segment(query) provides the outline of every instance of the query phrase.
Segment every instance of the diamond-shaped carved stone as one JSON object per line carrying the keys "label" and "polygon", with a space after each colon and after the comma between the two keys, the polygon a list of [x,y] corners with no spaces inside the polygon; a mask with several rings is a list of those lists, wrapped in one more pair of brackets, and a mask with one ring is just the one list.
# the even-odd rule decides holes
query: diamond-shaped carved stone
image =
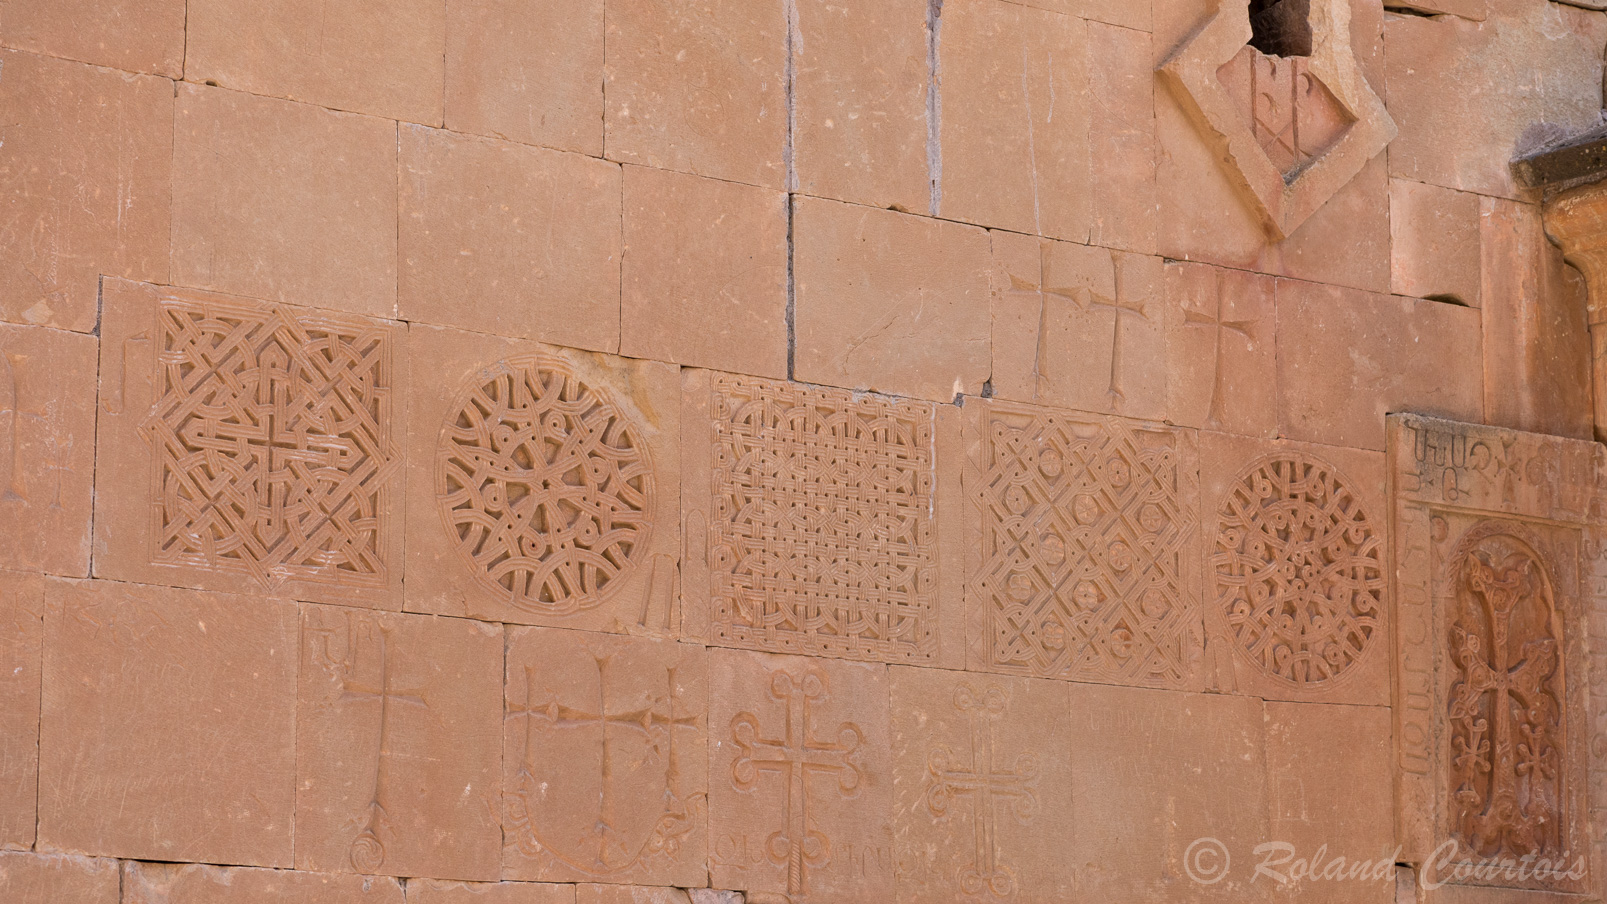
{"label": "diamond-shaped carved stone", "polygon": [[1397,126],[1360,68],[1350,41],[1350,0],[1313,0],[1310,12],[1314,48],[1310,57],[1269,57],[1248,46],[1252,35],[1247,6],[1239,0],[1223,0],[1215,14],[1162,64],[1159,71],[1206,140],[1212,144],[1229,173],[1275,238],[1286,238],[1356,176],[1397,135]]}

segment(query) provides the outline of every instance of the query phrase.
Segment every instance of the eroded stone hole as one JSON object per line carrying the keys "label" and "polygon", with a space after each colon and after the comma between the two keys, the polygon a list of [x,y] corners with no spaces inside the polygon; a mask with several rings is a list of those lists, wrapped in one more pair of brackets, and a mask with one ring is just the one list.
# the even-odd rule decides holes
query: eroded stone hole
{"label": "eroded stone hole", "polygon": [[1251,45],[1263,54],[1282,57],[1303,57],[1312,55],[1313,35],[1310,20],[1310,0],[1250,0],[1249,11],[1252,32]]}

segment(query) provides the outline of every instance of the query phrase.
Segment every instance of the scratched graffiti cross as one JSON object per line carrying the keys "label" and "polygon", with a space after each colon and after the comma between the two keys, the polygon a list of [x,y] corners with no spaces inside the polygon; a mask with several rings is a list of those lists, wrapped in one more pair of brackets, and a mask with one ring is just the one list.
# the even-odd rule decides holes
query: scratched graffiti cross
{"label": "scratched graffiti cross", "polygon": [[1017,756],[1012,772],[995,766],[997,756],[993,726],[1006,713],[1008,698],[1003,690],[995,687],[980,691],[963,683],[956,691],[954,705],[969,721],[969,750],[964,762],[947,744],[934,747],[928,757],[927,807],[934,817],[945,818],[957,797],[970,799],[974,841],[974,862],[961,868],[958,876],[961,889],[966,895],[980,895],[985,891],[1001,899],[1013,895],[1017,887],[1016,872],[1001,861],[998,825],[1001,812],[1008,813],[1019,822],[1026,825],[1036,812],[1037,756],[1028,751]]}
{"label": "scratched graffiti cross", "polygon": [[[578,872],[600,877],[616,875],[638,866],[654,854],[674,854],[695,826],[695,811],[701,804],[701,795],[685,795],[676,731],[699,730],[703,719],[682,706],[676,695],[676,668],[664,668],[665,689],[636,704],[611,709],[609,702],[615,664],[609,655],[591,654],[596,674],[596,696],[591,706],[570,706],[553,698],[537,699],[537,668],[525,667],[525,703],[509,704],[505,718],[525,720],[524,753],[510,797],[506,826],[515,844],[529,857],[545,853]],[[555,839],[538,827],[541,805],[537,788],[544,783],[537,778],[539,731],[587,732],[595,739],[598,765],[597,810],[586,837]],[[638,787],[621,786],[630,773],[627,745],[640,750],[663,768],[645,770]],[[656,817],[643,835],[637,818],[642,807],[656,807]]]}
{"label": "scratched graffiti cross", "polygon": [[392,706],[414,706],[428,709],[423,688],[398,688],[395,683],[390,655],[390,628],[381,628],[378,633],[378,661],[380,665],[378,680],[372,684],[354,680],[349,673],[342,677],[341,702],[377,702],[379,706],[379,730],[373,755],[374,767],[373,789],[363,828],[350,847],[349,858],[353,868],[362,873],[376,873],[383,864],[386,854],[383,835],[389,830],[387,807],[387,771],[391,757],[392,721]]}
{"label": "scratched graffiti cross", "polygon": [[772,862],[787,866],[787,894],[795,896],[807,893],[807,870],[822,868],[831,862],[831,841],[825,833],[815,828],[810,813],[811,779],[835,778],[838,792],[845,797],[855,796],[865,775],[856,758],[865,735],[853,722],[842,722],[837,729],[837,741],[821,741],[814,736],[810,710],[829,696],[826,675],[811,668],[800,679],[782,670],[771,674],[770,697],[785,704],[785,723],[782,738],[765,737],[758,717],[750,712],[739,713],[731,722],[732,738],[739,752],[732,765],[733,784],[740,791],[755,791],[766,773],[778,775],[786,787],[783,828],[767,836],[766,851]]}

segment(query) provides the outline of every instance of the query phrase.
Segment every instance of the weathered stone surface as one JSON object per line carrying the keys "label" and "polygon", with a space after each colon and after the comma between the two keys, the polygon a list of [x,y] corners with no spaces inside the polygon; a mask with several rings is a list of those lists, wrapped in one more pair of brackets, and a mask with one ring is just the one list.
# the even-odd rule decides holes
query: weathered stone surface
{"label": "weathered stone surface", "polygon": [[[1293,846],[1288,861],[1268,868],[1290,880],[1274,886],[1275,897],[1291,896],[1303,901],[1343,904],[1392,904],[1397,901],[1393,860],[1395,848],[1393,784],[1391,780],[1391,717],[1388,708],[1270,702],[1266,704],[1266,764],[1268,777],[1269,837]],[[1303,875],[1294,858],[1303,858],[1319,875],[1315,877]],[[1266,859],[1283,860],[1282,850]],[[1257,885],[1271,877],[1259,877]]]}
{"label": "weathered stone surface", "polygon": [[[1070,688],[1072,789],[1076,828],[1066,860],[1083,866],[1077,877],[1081,894],[1103,900],[1180,902],[1260,900],[1266,879],[1252,886],[1252,847],[1269,838],[1262,701],[1258,699],[1072,684]],[[1189,847],[1199,838],[1218,840],[1234,862],[1225,876],[1208,886],[1190,878],[1191,873],[1209,878],[1216,867],[1229,865]]]}
{"label": "weathered stone surface", "polygon": [[679,547],[680,396],[678,370],[674,366],[436,328],[416,327],[409,332],[422,378],[441,391],[411,397],[408,490],[413,515],[408,522],[406,608],[410,611],[622,633],[674,634],[681,620],[675,590]]}
{"label": "weathered stone surface", "polygon": [[893,888],[888,678],[886,666],[736,651],[713,651],[710,655],[712,752],[710,766],[710,879],[713,887],[745,889],[751,901],[765,895],[784,895],[790,901],[891,901]]}
{"label": "weathered stone surface", "polygon": [[185,44],[186,4],[183,0],[62,0],[49,3],[7,3],[0,29],[0,43],[7,47],[114,68],[177,78],[182,73]]}
{"label": "weathered stone surface", "polygon": [[1565,5],[1498,2],[1492,17],[1480,23],[1458,16],[1389,16],[1386,27],[1391,108],[1404,130],[1389,150],[1390,175],[1491,196],[1519,198],[1509,161],[1559,135],[1579,133],[1600,124],[1600,98],[1565,88],[1570,85],[1600,84],[1603,74],[1602,46],[1607,42],[1607,18]]}
{"label": "weathered stone surface", "polygon": [[[0,572],[0,661],[8,666],[0,671],[0,849],[32,849],[35,838],[37,810],[37,782],[43,628],[43,580],[37,575]],[[0,865],[0,891],[6,887],[5,867]],[[17,861],[19,870],[29,871],[31,861]]]}
{"label": "weathered stone surface", "polygon": [[[166,282],[173,111],[172,84],[160,78],[130,76],[76,63],[10,51],[0,53],[0,124],[7,136],[0,159],[0,320],[90,332],[97,325],[97,295],[101,273]],[[15,3],[6,10],[5,29],[9,34]],[[55,4],[29,4],[29,9],[54,10]]]}
{"label": "weathered stone surface", "polygon": [[172,250],[173,281],[177,284],[377,316],[392,316],[396,301],[397,126],[394,122],[185,83],[179,86],[174,136]]}
{"label": "weathered stone surface", "polygon": [[576,885],[522,882],[475,883],[471,882],[446,882],[437,880],[413,879],[408,882],[407,893],[409,904],[576,904]]}
{"label": "weathered stone surface", "polygon": [[1145,422],[972,399],[964,410],[968,643],[968,668],[1000,673],[1141,686],[1198,689],[1202,686],[1203,632],[1199,606],[1198,465],[1194,433]]}
{"label": "weathered stone surface", "polygon": [[1068,738],[1072,737],[1065,685],[1040,680],[985,676],[949,671],[895,667],[891,672],[896,900],[903,902],[958,901],[976,897],[1044,903],[1071,899],[1075,872],[1067,869],[1067,843],[1076,835]]}
{"label": "weathered stone surface", "polygon": [[404,904],[404,891],[396,879],[345,874],[154,863],[124,863],[123,868],[123,904],[266,904],[270,902],[293,901],[297,904]]}
{"label": "weathered stone surface", "polygon": [[40,743],[39,845],[44,848],[127,858],[179,861],[190,860],[289,867],[291,859],[295,759],[296,607],[288,601],[131,584],[53,580],[47,582]]}
{"label": "weathered stone surface", "polygon": [[434,125],[442,123],[446,6],[441,0],[398,0],[380,5],[354,0],[287,0],[265,6],[252,0],[192,0],[187,7],[186,77],[248,92],[298,100],[321,106]]}
{"label": "weathered stone surface", "polygon": [[1168,344],[1169,421],[1183,425],[1267,438],[1278,433],[1275,279],[1263,275],[1199,264],[1172,262],[1164,267],[1168,325],[1173,334]]}
{"label": "weathered stone surface", "polygon": [[690,886],[705,882],[708,790],[708,665],[702,647],[668,641],[539,628],[514,628],[509,630],[503,753],[503,872],[508,878]]}
{"label": "weathered stone surface", "polygon": [[1270,700],[1387,705],[1389,698],[1389,633],[1384,465],[1381,453],[1237,437],[1206,431],[1200,434],[1203,554],[1211,686],[1217,691],[1245,693]]}
{"label": "weathered stone surface", "polygon": [[414,126],[402,126],[398,306],[402,319],[613,352],[620,342],[621,174],[617,165],[584,157]]}
{"label": "weathered stone surface", "polygon": [[1481,199],[1477,195],[1396,178],[1390,182],[1390,218],[1393,249],[1391,291],[1398,295],[1435,299],[1479,307],[1482,300],[1480,270]]}
{"label": "weathered stone surface", "polygon": [[805,194],[915,213],[928,213],[933,189],[929,178],[928,121],[928,0],[884,0],[878,3],[843,4],[826,0],[803,0],[797,3],[793,63],[796,104],[793,142],[797,189]]}
{"label": "weathered stone surface", "polygon": [[1602,849],[1588,837],[1587,807],[1600,808],[1601,796],[1588,784],[1607,754],[1588,737],[1586,685],[1600,687],[1586,652],[1600,637],[1600,615],[1581,592],[1600,582],[1599,547],[1586,543],[1585,521],[1601,521],[1600,484],[1607,462],[1600,444],[1406,415],[1389,418],[1388,468],[1391,487],[1397,677],[1394,690],[1398,839],[1409,862],[1422,862],[1447,840],[1458,847],[1430,876],[1439,882],[1577,893],[1589,888],[1585,874],[1531,878],[1499,876],[1457,880],[1453,868],[1475,861],[1532,855],[1571,865],[1593,846],[1598,867]]}
{"label": "weathered stone surface", "polygon": [[448,0],[445,70],[445,126],[450,129],[598,156],[603,151],[603,123],[604,5],[603,0]]}
{"label": "weathered stone surface", "polygon": [[692,6],[658,0],[620,0],[606,4],[605,123],[608,159],[781,189],[785,187],[785,151],[788,116],[786,89],[786,16],[783,4],[720,0]]}
{"label": "weathered stone surface", "polygon": [[[1087,25],[1083,19],[997,0],[951,0],[943,5],[939,47],[942,167],[938,210],[943,216],[981,225],[1081,242],[1088,239],[1091,197],[1089,147],[1090,104],[1088,92]],[[1002,47],[1020,48],[1020,54],[1000,52]]]}
{"label": "weathered stone surface", "polygon": [[769,189],[632,166],[625,168],[623,298],[619,307],[621,355],[782,378],[787,374],[788,224],[786,195]]}
{"label": "weathered stone surface", "polygon": [[963,621],[960,605],[961,562],[944,556],[944,523],[958,493],[958,428],[949,419],[937,420],[934,404],[697,371],[685,377],[683,509],[686,513],[688,542],[683,584],[690,600],[709,600],[709,639],[716,644],[773,652],[963,667]]}
{"label": "weathered stone surface", "polygon": [[1366,449],[1382,449],[1384,416],[1389,412],[1406,410],[1476,419],[1483,409],[1478,371],[1480,358],[1480,319],[1476,310],[1446,304],[1362,292],[1290,280],[1279,280],[1277,287],[1278,327],[1278,374],[1281,433],[1293,439]]}
{"label": "weathered stone surface", "polygon": [[1538,206],[1492,198],[1481,199],[1482,309],[1485,419],[1488,423],[1529,431],[1587,439],[1592,437],[1591,371],[1593,356],[1587,314],[1587,290],[1580,273],[1565,263],[1562,252],[1547,240]]}
{"label": "weathered stone surface", "polygon": [[100,412],[98,417],[95,576],[223,591],[251,590],[307,600],[398,609],[400,605],[402,547],[401,455],[405,436],[407,349],[405,328],[391,322],[219,295],[107,279],[104,288]]}
{"label": "weathered stone surface", "polygon": [[1162,259],[993,230],[990,234],[994,265],[992,312],[993,386],[996,397],[1025,402],[1159,419],[1168,414],[1168,319]]}
{"label": "weathered stone surface", "polygon": [[499,879],[499,829],[493,810],[499,797],[500,725],[499,689],[503,672],[503,634],[499,626],[464,620],[309,605],[302,606],[297,728],[296,865],[298,869],[416,877]]}
{"label": "weathered stone surface", "polygon": [[576,904],[692,904],[693,900],[686,890],[675,888],[595,884],[581,884],[576,887]]}
{"label": "weathered stone surface", "polygon": [[0,897],[12,904],[120,904],[119,868],[117,861],[56,854],[35,854],[23,852],[0,852]]}
{"label": "weathered stone surface", "polygon": [[4,491],[0,491],[0,567],[72,576],[88,575],[94,464],[96,338],[47,328],[0,325],[0,474],[5,475]]}
{"label": "weathered stone surface", "polygon": [[[1087,25],[1088,39],[1090,181],[1090,243],[1144,253],[1154,253],[1157,240],[1157,220],[1161,207],[1156,180],[1156,132],[1152,36],[1146,32],[1092,21]],[[1132,6],[1135,19],[1140,12],[1147,24],[1148,3],[1129,0],[1098,0],[1111,6]]]}
{"label": "weathered stone surface", "polygon": [[827,201],[800,198],[796,203],[794,230],[796,333],[795,378],[801,381],[946,401],[960,393],[978,394],[989,373],[989,246],[987,232],[971,227]]}

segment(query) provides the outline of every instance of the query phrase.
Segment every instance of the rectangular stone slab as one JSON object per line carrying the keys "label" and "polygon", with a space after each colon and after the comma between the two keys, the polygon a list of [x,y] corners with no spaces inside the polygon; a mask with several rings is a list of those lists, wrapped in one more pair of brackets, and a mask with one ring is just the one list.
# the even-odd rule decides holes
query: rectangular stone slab
{"label": "rectangular stone slab", "polygon": [[0,571],[0,662],[7,666],[0,670],[0,849],[31,849],[34,845],[37,816],[37,788],[44,600],[41,576]]}

